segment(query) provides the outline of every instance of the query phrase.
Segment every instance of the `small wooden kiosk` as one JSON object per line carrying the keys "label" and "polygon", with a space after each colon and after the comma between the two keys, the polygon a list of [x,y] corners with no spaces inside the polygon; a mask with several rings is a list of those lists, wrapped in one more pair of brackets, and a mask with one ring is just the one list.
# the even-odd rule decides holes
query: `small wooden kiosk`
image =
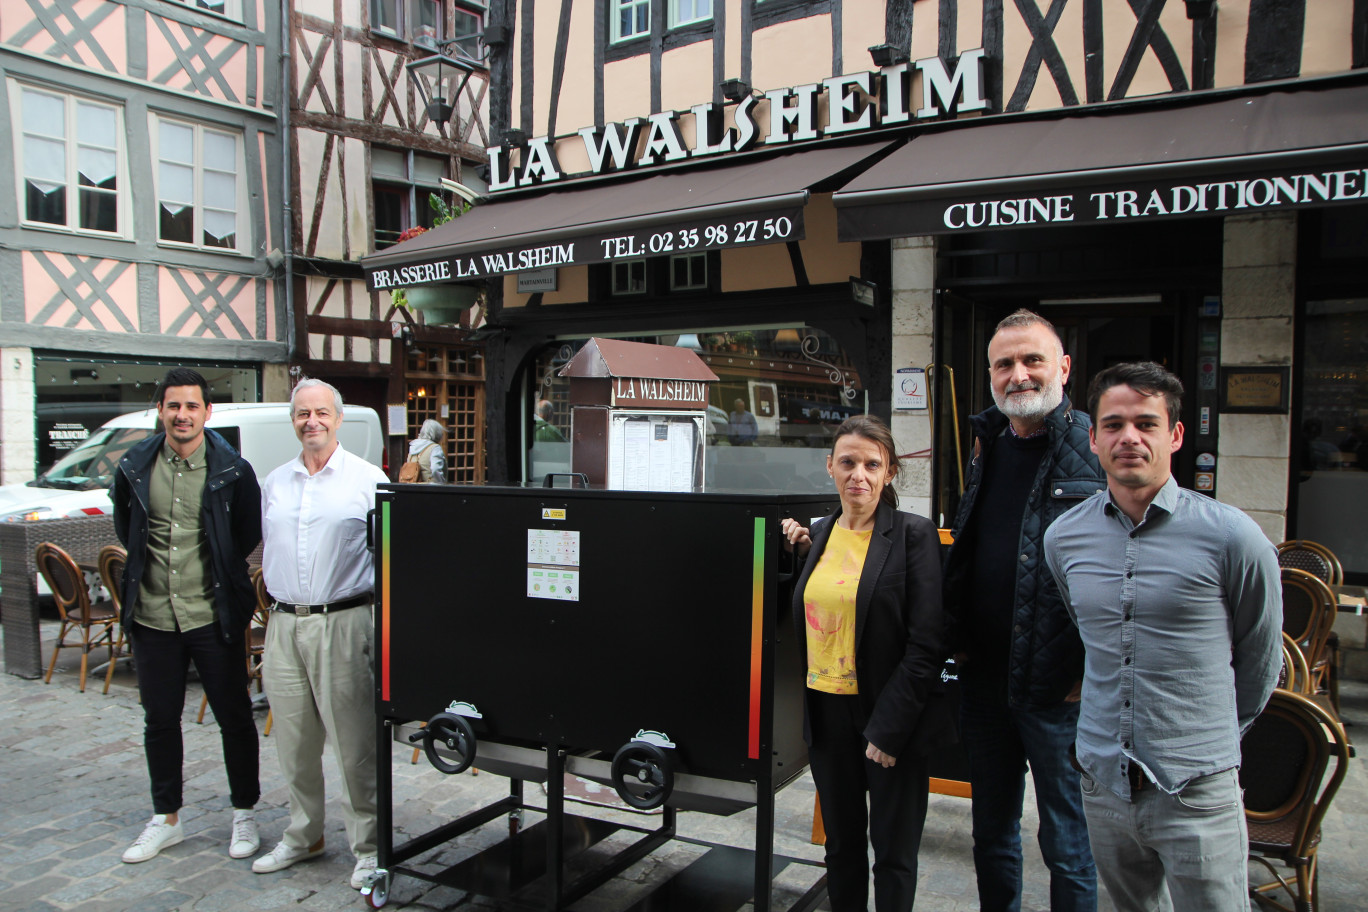
{"label": "small wooden kiosk", "polygon": [[709,384],[719,379],[694,351],[685,348],[592,337],[559,373],[570,379],[572,470],[587,477],[590,484],[616,490],[691,491],[704,488],[704,456],[708,424]]}

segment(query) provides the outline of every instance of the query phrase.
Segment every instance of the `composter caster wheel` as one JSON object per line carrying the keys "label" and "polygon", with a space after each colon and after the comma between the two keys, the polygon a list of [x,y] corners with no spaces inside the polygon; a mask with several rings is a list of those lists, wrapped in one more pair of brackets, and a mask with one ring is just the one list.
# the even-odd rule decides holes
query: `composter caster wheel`
{"label": "composter caster wheel", "polygon": [[370,908],[379,909],[387,904],[390,884],[390,875],[388,871],[380,870],[371,875],[360,891]]}
{"label": "composter caster wheel", "polygon": [[616,752],[611,765],[611,780],[617,794],[627,805],[640,810],[651,810],[662,806],[668,799],[673,790],[674,775],[664,750],[652,743],[641,741],[633,741],[624,745]]}
{"label": "composter caster wheel", "polygon": [[[431,765],[443,774],[458,774],[468,769],[474,761],[476,752],[476,736],[468,720],[461,716],[448,713],[439,713],[427,722],[426,727],[409,737],[411,742],[422,741],[424,751]],[[459,756],[456,762],[449,761],[437,752],[438,743]]]}

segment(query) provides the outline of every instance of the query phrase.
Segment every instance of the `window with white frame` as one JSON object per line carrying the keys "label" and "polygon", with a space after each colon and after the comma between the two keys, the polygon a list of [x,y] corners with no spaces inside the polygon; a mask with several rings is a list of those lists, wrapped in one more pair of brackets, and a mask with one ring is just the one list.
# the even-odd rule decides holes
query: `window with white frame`
{"label": "window with white frame", "polygon": [[669,0],[669,24],[671,28],[707,20],[712,18],[712,0]]}
{"label": "window with white frame", "polygon": [[445,37],[443,9],[442,0],[370,0],[371,30],[405,41],[434,49]]}
{"label": "window with white frame", "polygon": [[17,112],[15,137],[21,218],[24,222],[84,232],[123,234],[131,223],[127,216],[126,167],[122,137],[122,108],[81,97],[10,82],[11,109]]}
{"label": "window with white frame", "polygon": [[616,261],[612,263],[612,279],[611,294],[616,295],[633,295],[644,294],[646,290],[646,262],[643,258],[638,260]]}
{"label": "window with white frame", "polygon": [[673,255],[670,259],[670,282],[671,290],[676,291],[706,289],[708,284],[706,253],[693,253],[691,254]]}
{"label": "window with white frame", "polygon": [[431,228],[437,215],[430,203],[430,195],[444,193],[440,180],[446,176],[448,164],[445,158],[406,151],[371,147],[371,167],[375,249],[380,250],[394,244],[405,230],[416,227]]}
{"label": "window with white frame", "polygon": [[184,5],[216,13],[239,21],[242,19],[241,0],[173,0]]}
{"label": "window with white frame", "polygon": [[215,250],[244,251],[248,243],[240,229],[244,204],[239,176],[244,170],[239,136],[201,125],[157,117],[156,125],[158,220],[158,236],[161,242]]}
{"label": "window with white frame", "polygon": [[480,41],[483,35],[487,17],[487,5],[477,0],[456,0],[453,12],[453,18],[451,26],[451,37],[457,49],[465,56],[473,60],[481,59]]}
{"label": "window with white frame", "polygon": [[649,34],[650,28],[650,10],[651,0],[611,0],[612,34],[612,41],[621,41]]}

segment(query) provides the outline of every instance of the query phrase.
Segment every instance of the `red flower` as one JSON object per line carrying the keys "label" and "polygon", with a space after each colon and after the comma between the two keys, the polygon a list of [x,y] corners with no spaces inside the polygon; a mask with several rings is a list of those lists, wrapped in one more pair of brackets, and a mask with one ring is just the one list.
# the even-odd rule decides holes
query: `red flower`
{"label": "red flower", "polygon": [[402,243],[426,232],[428,229],[421,226],[415,226],[401,232],[397,239],[396,243]]}

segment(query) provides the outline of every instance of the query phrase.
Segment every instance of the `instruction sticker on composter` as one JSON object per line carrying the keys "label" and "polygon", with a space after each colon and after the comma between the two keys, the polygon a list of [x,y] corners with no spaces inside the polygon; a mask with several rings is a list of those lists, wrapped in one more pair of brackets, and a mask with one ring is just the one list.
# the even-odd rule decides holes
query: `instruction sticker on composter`
{"label": "instruction sticker on composter", "polygon": [[527,597],[574,601],[579,601],[579,574],[580,532],[571,530],[528,529]]}

